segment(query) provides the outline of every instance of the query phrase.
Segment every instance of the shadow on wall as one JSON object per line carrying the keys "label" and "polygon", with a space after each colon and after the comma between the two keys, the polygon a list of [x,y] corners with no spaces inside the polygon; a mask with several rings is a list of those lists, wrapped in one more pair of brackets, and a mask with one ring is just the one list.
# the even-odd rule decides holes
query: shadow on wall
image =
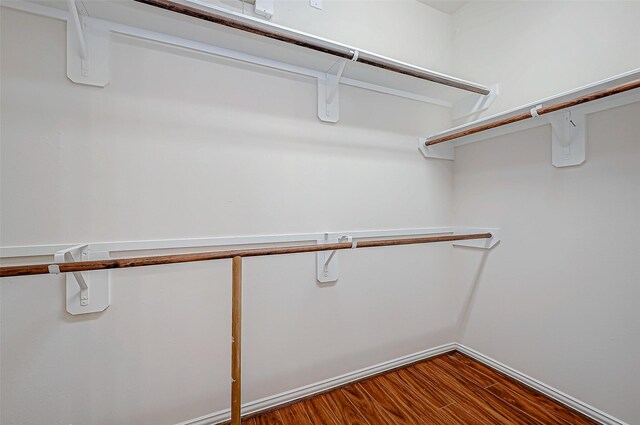
{"label": "shadow on wall", "polygon": [[[247,370],[246,374],[252,377],[246,380],[245,387],[251,391],[251,399],[255,401],[273,394],[273,391],[254,391],[258,389],[273,388],[275,384],[282,391],[286,391],[300,388],[306,385],[311,385],[349,373],[390,359],[388,353],[396,351],[398,346],[403,346],[415,343],[415,337],[382,344],[353,352],[332,355],[307,364],[304,368],[288,371],[284,374],[280,372],[257,377],[251,376],[252,371]],[[421,340],[449,341],[455,329],[454,325],[440,327],[421,336]],[[319,374],[318,370],[324,370],[327,364],[338,364],[342,366],[337,373]],[[301,384],[299,378],[300,376],[314,377]],[[356,363],[349,363],[349,359],[369,359]],[[409,353],[398,353],[398,357]],[[402,322],[398,322],[398,326],[402,326]]]}
{"label": "shadow on wall", "polygon": [[[115,56],[114,61],[125,61],[128,52],[136,57],[136,68],[115,66],[115,70],[126,69],[126,77],[114,71],[113,80],[101,97],[107,97],[109,108],[102,110],[103,118],[127,124],[127,128],[179,128],[188,127],[208,141],[256,139],[260,146],[268,145],[271,149],[279,141],[292,139],[289,148],[308,142],[316,149],[348,148],[359,155],[375,150],[406,156],[416,154],[416,138],[434,126],[447,126],[450,112],[445,108],[347,86],[340,86],[344,96],[341,121],[336,124],[321,123],[317,118],[316,83],[313,77],[302,76],[169,46],[158,45],[147,41],[116,37],[117,45],[123,50]],[[125,113],[126,108],[111,103],[115,95],[125,97],[128,107],[141,110],[153,109],[152,122],[137,114]],[[177,65],[165,66],[164,58],[158,53],[171,55]],[[211,67],[194,67],[193,61],[211,64]],[[205,79],[211,82],[203,87],[193,83]],[[242,137],[238,137],[237,129],[242,129]]]}
{"label": "shadow on wall", "polygon": [[[482,256],[475,274],[470,288],[463,303],[461,310],[460,310],[456,324],[455,340],[460,342],[465,334],[468,323],[478,291],[480,281],[489,255],[491,251],[489,250],[483,250]],[[474,248],[458,247],[460,249],[466,249],[471,250]]]}

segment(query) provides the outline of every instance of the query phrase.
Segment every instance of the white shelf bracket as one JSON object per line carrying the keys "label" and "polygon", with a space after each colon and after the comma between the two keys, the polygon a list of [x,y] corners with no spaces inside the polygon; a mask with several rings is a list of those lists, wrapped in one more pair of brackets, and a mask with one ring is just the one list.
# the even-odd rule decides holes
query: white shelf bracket
{"label": "white shelf bracket", "polygon": [[255,13],[269,20],[273,17],[274,13],[274,0],[254,0],[254,9]]}
{"label": "white shelf bracket", "polygon": [[[337,251],[333,250],[334,251],[320,251],[316,253],[317,257],[317,281],[324,283],[335,282],[338,280],[339,270],[339,263],[338,258],[336,255]],[[353,242],[352,236],[346,235],[332,235],[325,233],[324,239],[318,240],[318,244],[325,244],[349,242]]]}
{"label": "white shelf bracket", "polygon": [[[336,123],[339,119],[339,85],[345,68],[348,61],[347,59],[340,59],[332,66],[332,70],[337,64],[338,68],[335,74],[329,72],[325,73],[320,77],[318,77],[318,116],[321,121]],[[359,55],[359,51],[354,51],[351,61],[356,61]]]}
{"label": "white shelf bracket", "polygon": [[556,167],[561,167],[576,166],[582,164],[585,160],[586,155],[585,151],[586,139],[586,124],[585,113],[568,110],[548,115],[548,118],[552,128],[552,164]]}
{"label": "white shelf bracket", "polygon": [[340,60],[337,73],[334,76],[334,82],[330,85],[327,86],[328,93],[327,94],[327,103],[330,104],[332,103],[338,93],[339,83],[346,65],[346,60]]}
{"label": "white shelf bracket", "polygon": [[[78,272],[66,273],[66,309],[70,314],[74,315],[98,312],[103,311],[110,305],[110,278],[109,271],[92,271],[90,272]],[[108,252],[103,252],[91,253],[87,245],[78,245],[55,253],[54,260],[56,264],[80,261],[85,261],[111,258]],[[55,270],[50,268],[50,272],[55,273],[59,273],[59,267],[55,266]]]}
{"label": "white shelf bracket", "polygon": [[67,20],[67,75],[70,80],[76,83],[102,87],[106,86],[109,81],[109,67],[108,63],[109,49],[109,30],[98,28],[93,26],[90,19],[78,13],[78,9],[75,0],[67,0],[69,16]]}
{"label": "white shelf bracket", "polygon": [[487,95],[471,94],[459,100],[454,102],[451,111],[451,117],[452,121],[458,120],[464,118],[477,114],[486,110],[491,106],[499,94],[499,86],[497,83],[489,86],[491,92]]}
{"label": "white shelf bracket", "polygon": [[321,121],[336,123],[339,119],[339,84],[342,73],[346,64],[346,60],[340,60],[338,72],[334,74],[328,72],[317,78],[318,84],[318,116]]}

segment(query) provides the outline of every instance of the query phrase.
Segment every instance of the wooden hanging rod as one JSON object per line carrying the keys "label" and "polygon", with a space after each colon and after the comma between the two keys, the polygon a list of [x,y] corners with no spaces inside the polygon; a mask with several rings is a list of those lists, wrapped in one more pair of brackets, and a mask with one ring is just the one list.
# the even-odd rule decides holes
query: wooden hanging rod
{"label": "wooden hanging rod", "polygon": [[360,51],[356,54],[357,49],[289,30],[277,29],[272,25],[261,22],[254,22],[244,17],[236,17],[230,14],[216,13],[215,9],[205,9],[191,6],[172,0],[134,0],[141,3],[161,8],[170,11],[258,35],[332,55],[394,72],[483,95],[490,95],[490,90],[480,85],[467,81],[424,69],[397,62],[366,52]]}
{"label": "wooden hanging rod", "polygon": [[374,240],[357,242],[355,246],[351,242],[311,245],[306,245],[252,249],[217,251],[198,253],[140,257],[117,259],[87,261],[52,264],[43,264],[10,266],[0,267],[0,277],[6,277],[63,273],[148,266],[202,261],[226,259],[237,257],[247,257],[277,255],[358,248],[364,248],[455,241],[492,238],[492,233],[435,236],[411,238]]}
{"label": "wooden hanging rod", "polygon": [[231,425],[241,425],[241,382],[242,292],[242,258],[247,257],[349,249],[390,246],[479,239],[487,239],[494,236],[490,233],[483,233],[456,235],[420,237],[401,239],[384,239],[367,241],[295,246],[240,250],[231,250],[200,253],[141,257],[122,259],[89,261],[53,264],[42,264],[0,267],[0,277],[5,277],[62,273],[135,267],[223,259],[232,259],[232,323],[231,366]]}
{"label": "wooden hanging rod", "polygon": [[[579,97],[574,99],[542,107],[536,110],[538,116],[554,112],[621,93],[640,88],[640,79],[633,81]],[[535,116],[529,111],[517,115],[474,127],[451,134],[426,141],[424,145],[430,146],[484,131],[506,125],[529,119]]]}

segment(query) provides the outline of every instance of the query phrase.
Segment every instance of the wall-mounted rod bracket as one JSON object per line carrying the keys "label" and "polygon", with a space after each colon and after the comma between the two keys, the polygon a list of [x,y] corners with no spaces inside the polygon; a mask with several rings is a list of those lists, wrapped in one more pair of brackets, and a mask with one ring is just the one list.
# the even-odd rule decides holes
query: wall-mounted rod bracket
{"label": "wall-mounted rod bracket", "polygon": [[[69,262],[86,261],[86,251],[87,245],[79,245],[81,246],[74,247],[70,249],[61,251],[55,255],[55,262],[58,263]],[[73,272],[72,275],[80,289],[80,306],[88,306],[90,301],[89,296],[89,287],[82,272]],[[73,252],[80,253],[79,258],[74,258]]]}
{"label": "wall-mounted rod bracket", "polygon": [[81,76],[87,76],[89,72],[88,62],[89,63],[87,43],[83,31],[75,0],[67,0],[69,16],[68,24],[72,29],[75,35],[78,47],[78,54],[80,55],[81,63]]}
{"label": "wall-mounted rod bracket", "polygon": [[[74,315],[104,311],[110,305],[110,278],[109,271],[92,271],[90,272],[74,272],[66,274],[66,306],[67,312]],[[79,245],[62,250],[55,253],[54,258],[56,265],[50,267],[50,273],[59,273],[59,268],[57,264],[72,262],[106,259],[110,258],[109,252],[102,252],[92,253],[89,249],[89,245]]]}
{"label": "wall-mounted rod bracket", "polygon": [[328,89],[327,98],[327,104],[330,104],[334,99],[338,92],[339,83],[345,68],[346,64],[346,60],[338,60],[338,70],[334,76],[335,77],[330,85],[327,85],[327,91]]}
{"label": "wall-mounted rod bracket", "polygon": [[553,114],[549,114],[548,117],[552,130],[552,164],[556,167],[564,167],[580,165],[585,161],[586,131],[586,123],[585,114],[578,111],[565,110]]}
{"label": "wall-mounted rod bracket", "polygon": [[325,73],[317,78],[318,92],[318,116],[321,121],[336,123],[339,119],[339,84],[342,73],[346,64],[346,60],[338,60],[339,68],[337,73],[333,74],[329,72]]}
{"label": "wall-mounted rod bracket", "polygon": [[[334,282],[338,280],[339,268],[338,256],[336,255],[337,251],[333,250],[334,251],[321,251],[317,252],[317,280],[323,283]],[[354,247],[357,246],[350,235],[338,234],[340,235],[325,233],[324,238],[318,241],[318,244],[328,244],[335,243],[352,242]]]}
{"label": "wall-mounted rod bracket", "polygon": [[[318,116],[321,121],[336,123],[339,119],[339,85],[348,60],[349,59],[339,59],[331,68],[329,71],[317,78],[318,88]],[[352,52],[352,57],[351,61],[357,61],[359,54],[357,50]],[[337,68],[335,73],[330,72],[333,68]]]}
{"label": "wall-mounted rod bracket", "polygon": [[102,87],[109,83],[109,68],[108,64],[109,54],[109,31],[91,25],[91,20],[86,18],[86,14],[79,13],[75,0],[67,0],[68,11],[67,26],[67,75],[70,80],[76,83]]}

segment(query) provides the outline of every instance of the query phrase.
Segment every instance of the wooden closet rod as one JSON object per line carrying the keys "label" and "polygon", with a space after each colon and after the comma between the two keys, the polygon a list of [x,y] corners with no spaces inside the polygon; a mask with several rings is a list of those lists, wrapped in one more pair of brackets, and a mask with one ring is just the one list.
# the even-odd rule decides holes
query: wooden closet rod
{"label": "wooden closet rod", "polygon": [[[537,109],[537,114],[542,115],[554,112],[571,107],[621,93],[635,89],[640,88],[640,79],[639,79],[586,95],[567,101],[554,104]],[[449,135],[436,138],[425,142],[425,146],[430,146],[491,129],[521,121],[534,117],[530,111],[518,115],[457,132]]]}
{"label": "wooden closet rod", "polygon": [[241,425],[241,385],[242,381],[241,368],[242,306],[242,262],[243,257],[289,254],[320,251],[403,245],[491,238],[491,233],[419,237],[400,239],[386,239],[356,242],[349,242],[254,249],[217,251],[211,252],[173,255],[140,257],[124,259],[88,261],[53,264],[43,264],[0,267],[0,277],[4,277],[63,273],[169,264],[232,258],[232,331],[231,354],[231,425]]}
{"label": "wooden closet rod", "polygon": [[86,261],[52,264],[44,264],[9,266],[0,267],[0,277],[6,277],[63,273],[148,266],[234,258],[288,254],[323,251],[415,244],[492,238],[492,233],[436,236],[396,239],[386,239],[357,242],[355,246],[351,242],[266,248],[217,251],[198,253],[139,257],[120,259]]}
{"label": "wooden closet rod", "polygon": [[308,37],[296,37],[292,34],[280,33],[270,28],[253,24],[207,10],[189,6],[173,0],[135,0],[135,1],[210,22],[295,45],[380,68],[390,71],[437,83],[483,95],[490,95],[490,90],[477,84],[447,76],[435,72],[403,65],[399,63],[391,63],[378,56],[362,52],[354,56],[355,49],[345,46],[341,51],[338,47],[327,42],[323,43],[319,39],[316,43]]}

